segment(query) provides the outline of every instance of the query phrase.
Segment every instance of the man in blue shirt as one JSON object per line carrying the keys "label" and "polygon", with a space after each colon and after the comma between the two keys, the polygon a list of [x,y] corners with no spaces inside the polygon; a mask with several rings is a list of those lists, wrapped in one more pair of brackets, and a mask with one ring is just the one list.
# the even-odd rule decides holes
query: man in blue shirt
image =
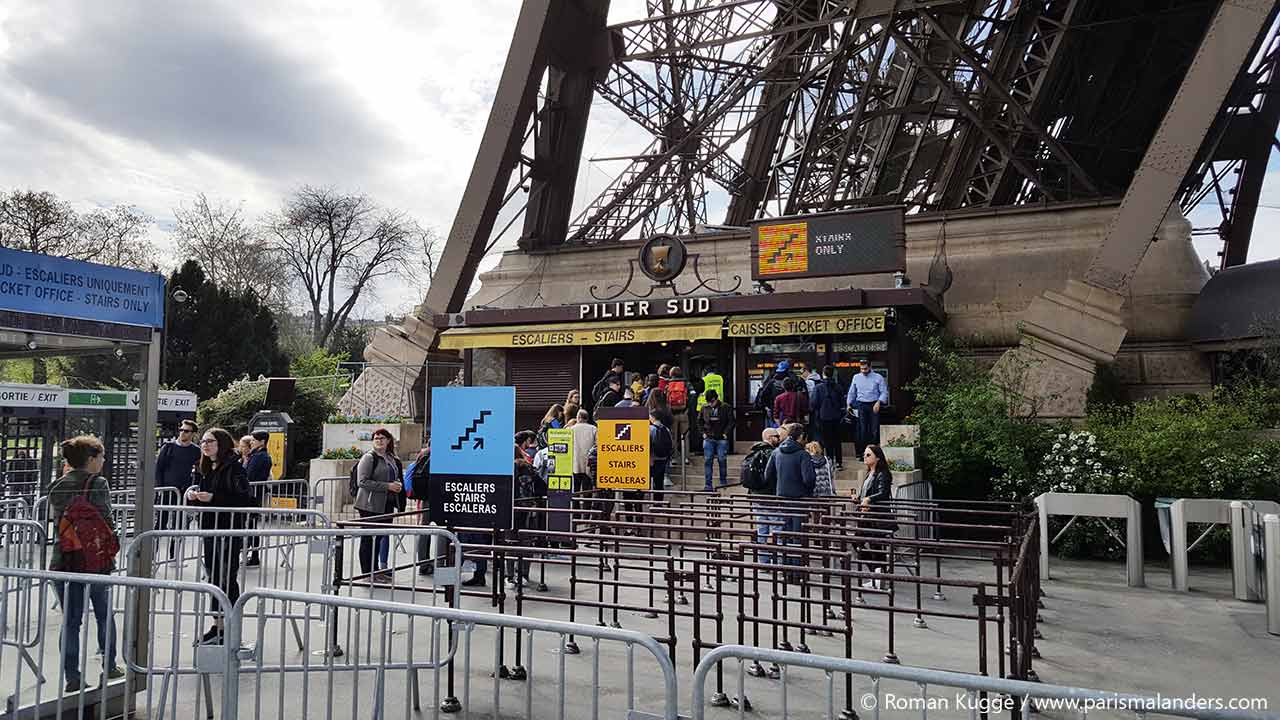
{"label": "man in blue shirt", "polygon": [[872,372],[869,361],[863,360],[860,366],[860,372],[853,377],[847,396],[847,405],[858,412],[855,441],[858,456],[861,456],[866,444],[879,443],[879,415],[882,405],[888,403],[888,393],[887,384],[881,374]]}

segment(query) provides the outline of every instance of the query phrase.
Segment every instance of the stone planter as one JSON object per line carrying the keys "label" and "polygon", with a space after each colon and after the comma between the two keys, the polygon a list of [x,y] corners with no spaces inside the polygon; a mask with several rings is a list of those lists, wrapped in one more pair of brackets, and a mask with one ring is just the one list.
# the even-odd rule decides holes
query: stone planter
{"label": "stone planter", "polygon": [[[345,506],[351,505],[354,499],[350,497],[347,491],[347,479],[359,460],[312,459],[309,465],[309,480],[312,497],[320,501],[313,506],[332,517],[342,513]],[[317,482],[324,478],[341,478],[341,480],[328,480]]]}
{"label": "stone planter", "polygon": [[919,469],[919,463],[917,457],[918,447],[902,447],[886,446],[881,448],[885,452],[886,459],[893,463],[900,463],[915,469]]}
{"label": "stone planter", "polygon": [[907,446],[918,446],[920,441],[920,425],[881,425],[880,430],[880,446],[885,447],[890,445]]}
{"label": "stone planter", "polygon": [[422,446],[423,425],[419,423],[344,423],[336,424],[324,423],[322,431],[322,448],[328,449],[356,447],[364,453],[372,449],[372,433],[379,428],[386,428],[395,440],[397,457],[406,458],[414,458]]}
{"label": "stone planter", "polygon": [[[922,485],[924,484],[923,470],[917,469],[910,471],[892,471],[894,493],[897,498],[917,497],[915,494],[899,495],[899,489]],[[914,490],[908,490],[908,494]]]}

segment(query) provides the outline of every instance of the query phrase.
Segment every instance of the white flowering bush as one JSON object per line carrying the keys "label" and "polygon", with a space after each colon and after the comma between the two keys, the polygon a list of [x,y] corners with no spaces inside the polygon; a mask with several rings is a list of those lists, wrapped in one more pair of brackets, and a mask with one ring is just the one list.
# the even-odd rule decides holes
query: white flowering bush
{"label": "white flowering bush", "polygon": [[1114,471],[1106,451],[1102,449],[1093,433],[1085,430],[1062,433],[1057,435],[1036,476],[1037,492],[1107,492],[1119,482],[1123,482],[1125,471]]}
{"label": "white flowering bush", "polygon": [[1051,446],[1044,456],[1034,477],[1024,480],[1013,477],[996,478],[993,482],[1000,496],[1032,497],[1044,492],[1111,492],[1114,487],[1127,479],[1127,471],[1115,469],[1116,465],[1102,448],[1094,434],[1086,430],[1064,430],[1055,435]]}

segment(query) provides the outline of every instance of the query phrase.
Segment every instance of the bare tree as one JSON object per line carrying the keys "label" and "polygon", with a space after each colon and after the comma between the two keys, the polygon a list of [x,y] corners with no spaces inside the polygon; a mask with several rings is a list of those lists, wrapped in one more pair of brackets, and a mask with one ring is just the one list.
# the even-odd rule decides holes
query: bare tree
{"label": "bare tree", "polygon": [[93,210],[82,215],[77,213],[71,205],[47,191],[15,190],[0,197],[0,246],[31,252],[141,269],[151,267],[153,259],[153,250],[146,238],[146,231],[153,221],[150,217],[132,206],[120,205],[113,208]]}
{"label": "bare tree", "polygon": [[344,195],[333,189],[304,186],[286,200],[280,215],[268,219],[273,246],[283,259],[293,282],[303,291],[312,311],[312,339],[318,347],[328,347],[336,332],[342,328],[360,298],[378,279],[404,273],[423,232],[416,222],[404,214],[379,207],[365,195]]}
{"label": "bare tree", "polygon": [[421,295],[425,295],[426,290],[433,280],[441,248],[441,238],[435,228],[428,227],[420,231],[413,245],[413,251],[411,259],[406,269],[405,276],[410,281],[419,289]]}
{"label": "bare tree", "polygon": [[209,277],[220,287],[241,295],[251,289],[276,312],[285,310],[285,291],[287,283],[283,271],[285,267],[283,259],[260,230],[246,220],[241,207],[211,200],[201,192],[189,205],[174,209],[176,226],[173,232],[179,249],[185,257],[195,259]]}
{"label": "bare tree", "polygon": [[24,251],[85,259],[92,254],[91,250],[81,246],[78,215],[69,203],[59,200],[53,193],[28,190],[15,190],[6,195],[0,196],[0,246]]}
{"label": "bare tree", "polygon": [[113,208],[94,210],[80,217],[80,232],[85,245],[96,249],[96,253],[88,259],[108,265],[155,271],[156,267],[155,250],[146,237],[148,228],[153,224],[152,218],[134,207],[121,205]]}

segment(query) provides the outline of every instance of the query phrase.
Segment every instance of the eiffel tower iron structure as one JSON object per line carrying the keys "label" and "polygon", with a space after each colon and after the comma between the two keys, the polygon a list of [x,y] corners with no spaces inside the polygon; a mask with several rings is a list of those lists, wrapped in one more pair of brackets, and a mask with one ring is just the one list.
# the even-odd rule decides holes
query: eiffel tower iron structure
{"label": "eiffel tower iron structure", "polygon": [[[969,209],[1006,209],[1109,202],[1120,203],[1086,276],[1054,303],[1115,324],[1113,311],[1162,220],[1172,208],[1201,221],[1193,233],[1220,238],[1222,268],[1244,263],[1280,114],[1276,2],[1250,0],[643,0],[643,17],[611,24],[609,0],[523,0],[493,106],[436,275],[423,304],[404,326],[381,332],[365,353],[370,362],[419,364],[436,342],[435,318],[461,312],[482,258],[499,246],[532,253],[611,244],[661,233],[680,235],[767,218],[886,205],[904,205],[909,216]],[[624,135],[648,139],[625,152],[586,159],[612,178],[599,191],[580,193],[589,120],[596,111],[627,119]],[[1090,377],[1091,363],[1113,356],[1125,334],[1122,323],[1084,351],[1072,350],[1068,364]],[[1058,325],[1040,332],[1040,340],[1062,337],[1070,328]]]}

